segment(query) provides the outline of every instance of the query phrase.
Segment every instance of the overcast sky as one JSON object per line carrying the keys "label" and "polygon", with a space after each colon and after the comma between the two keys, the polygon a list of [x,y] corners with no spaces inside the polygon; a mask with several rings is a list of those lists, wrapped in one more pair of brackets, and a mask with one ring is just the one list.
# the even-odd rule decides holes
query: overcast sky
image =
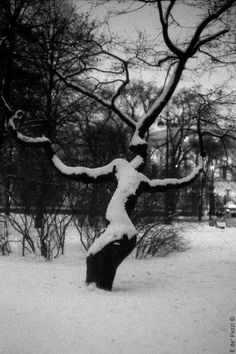
{"label": "overcast sky", "polygon": [[[137,11],[127,13],[129,14],[116,16],[110,19],[109,23],[111,31],[123,36],[128,39],[135,39],[138,30],[144,31],[151,36],[155,36],[160,30],[160,25],[157,13],[154,6],[147,5]],[[188,74],[190,73],[185,72],[181,86],[182,85],[187,86],[200,83],[207,87],[210,87],[225,82],[229,83],[229,78],[232,73],[228,73],[227,70],[217,70],[213,73],[207,73],[199,77]],[[184,6],[183,4],[180,4],[175,7],[175,11],[173,13],[176,20],[184,26],[188,27],[188,31],[192,31],[194,27],[199,21],[199,13],[191,7]],[[90,1],[74,0],[75,2],[82,10],[91,11],[91,15],[100,20],[101,20],[107,15],[108,11],[119,10],[122,8],[118,1],[118,0],[111,1],[107,5],[104,1],[104,5],[90,7],[89,5]],[[122,6],[130,11],[131,11],[136,7],[141,7],[143,3],[136,3],[133,7],[133,1],[126,0]],[[148,71],[139,72],[140,78],[147,80],[153,80],[153,73],[149,73]],[[232,80],[230,83],[231,88],[236,89],[236,80]],[[178,36],[179,34],[175,28],[176,32],[174,35]]]}

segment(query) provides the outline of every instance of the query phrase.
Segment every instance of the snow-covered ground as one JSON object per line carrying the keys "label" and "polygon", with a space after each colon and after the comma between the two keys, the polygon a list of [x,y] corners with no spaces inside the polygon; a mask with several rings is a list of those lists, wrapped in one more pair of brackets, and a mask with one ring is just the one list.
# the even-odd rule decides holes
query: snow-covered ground
{"label": "snow-covered ground", "polygon": [[121,265],[117,274],[112,293],[84,286],[85,270],[85,255],[81,248],[78,240],[71,230],[67,239],[66,255],[50,263],[46,262],[39,257],[19,257],[16,253],[7,257],[0,257],[0,353],[9,354],[144,354],[197,354],[201,353],[214,354],[221,354],[233,352],[234,334],[234,322],[232,316],[236,317],[236,228],[218,229],[204,224],[185,224],[183,231],[186,239],[190,241],[191,248],[184,252],[172,254],[167,257],[144,260],[136,260],[132,256]]}

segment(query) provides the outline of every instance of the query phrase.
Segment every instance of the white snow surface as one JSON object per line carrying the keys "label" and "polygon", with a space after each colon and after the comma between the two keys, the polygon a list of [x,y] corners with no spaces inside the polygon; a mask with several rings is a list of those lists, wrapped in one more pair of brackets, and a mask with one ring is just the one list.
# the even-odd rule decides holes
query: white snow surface
{"label": "white snow surface", "polygon": [[209,227],[207,223],[197,224],[183,224],[183,234],[191,247],[184,252],[172,254],[164,258],[154,258],[146,260],[136,260],[132,255],[119,267],[112,292],[106,292],[84,285],[85,271],[85,256],[74,230],[71,227],[67,235],[66,254],[50,263],[46,262],[38,257],[20,257],[16,249],[14,254],[7,257],[0,256],[0,304],[1,321],[0,328],[0,354],[7,354],[155,354],[175,354],[192,353],[222,354],[230,353],[231,345],[231,317],[236,315],[236,229],[230,228],[220,229]]}

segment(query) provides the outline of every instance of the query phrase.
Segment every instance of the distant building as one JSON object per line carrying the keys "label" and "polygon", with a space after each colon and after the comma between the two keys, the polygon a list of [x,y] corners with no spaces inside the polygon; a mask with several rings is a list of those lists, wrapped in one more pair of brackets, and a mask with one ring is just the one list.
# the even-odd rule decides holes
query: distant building
{"label": "distant building", "polygon": [[230,201],[232,201],[236,204],[236,170],[234,166],[233,167],[233,162],[231,158],[229,157],[227,162],[225,158],[222,158],[215,161],[214,162],[215,167],[214,174],[214,191],[215,193],[222,201],[225,204]]}

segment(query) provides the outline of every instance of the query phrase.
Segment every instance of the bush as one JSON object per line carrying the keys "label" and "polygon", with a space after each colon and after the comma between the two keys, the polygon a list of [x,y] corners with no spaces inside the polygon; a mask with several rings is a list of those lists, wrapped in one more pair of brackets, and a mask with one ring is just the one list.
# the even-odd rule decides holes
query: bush
{"label": "bush", "polygon": [[[41,227],[35,227],[35,221],[36,215],[16,214],[12,213],[6,218],[14,230],[16,230],[18,234],[18,240],[8,240],[8,245],[12,242],[20,242],[22,245],[22,256],[25,256],[26,252],[31,253],[37,253],[37,250],[40,250],[40,254],[47,260],[50,261],[54,258],[58,257],[60,254],[64,255],[65,237],[66,230],[69,224],[71,219],[71,215],[56,214],[58,213],[52,214],[44,212],[41,223]],[[1,248],[1,242],[0,244],[0,250]]]}
{"label": "bush", "polygon": [[80,217],[74,215],[73,220],[74,224],[76,228],[79,233],[81,243],[85,250],[87,251],[94,242],[101,234],[105,229],[105,221],[100,217],[96,217],[90,218],[89,216],[81,214]]}
{"label": "bush", "polygon": [[137,228],[138,230],[138,238],[135,257],[139,259],[156,256],[165,256],[175,251],[180,252],[186,250],[187,246],[186,242],[179,233],[178,229],[172,225],[163,224],[159,222],[151,223],[145,225],[145,221],[140,222]]}

